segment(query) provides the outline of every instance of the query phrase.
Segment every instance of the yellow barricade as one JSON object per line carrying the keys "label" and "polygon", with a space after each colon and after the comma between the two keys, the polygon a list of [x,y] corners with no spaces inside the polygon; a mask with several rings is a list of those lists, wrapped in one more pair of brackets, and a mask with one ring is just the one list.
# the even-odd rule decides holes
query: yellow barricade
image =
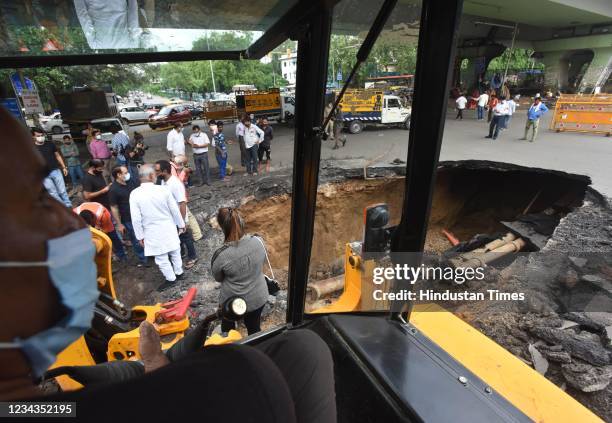
{"label": "yellow barricade", "polygon": [[612,133],[612,94],[574,95],[564,95],[562,94],[557,101],[552,122],[549,128],[558,132],[568,131],[603,134],[609,137]]}

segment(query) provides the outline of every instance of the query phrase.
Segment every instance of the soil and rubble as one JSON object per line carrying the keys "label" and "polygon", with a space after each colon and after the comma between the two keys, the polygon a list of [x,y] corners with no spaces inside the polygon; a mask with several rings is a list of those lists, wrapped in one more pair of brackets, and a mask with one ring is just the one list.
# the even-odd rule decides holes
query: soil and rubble
{"label": "soil and rubble", "polygon": [[[530,203],[534,209],[544,209],[548,200],[545,192],[554,192],[558,205],[566,208],[552,234],[537,253],[519,255],[511,262],[489,267],[484,281],[471,281],[468,289],[476,291],[494,288],[506,291],[526,291],[528,300],[523,302],[485,302],[444,305],[565,390],[605,420],[612,419],[612,233],[612,201],[589,188],[589,178],[552,171],[482,161],[440,162],[425,251],[440,253],[452,246],[439,230],[449,228],[460,240],[466,240],[479,233],[490,233],[507,230],[500,222],[514,220]],[[270,297],[265,309],[262,327],[266,329],[284,322],[287,303],[287,260],[289,248],[289,222],[291,214],[291,170],[279,170],[253,179],[235,174],[230,182],[215,182],[210,188],[191,187],[189,207],[200,224],[204,236],[196,245],[200,261],[175,286],[158,293],[155,288],[163,283],[163,278],[155,266],[147,268],[117,265],[114,274],[119,298],[128,305],[169,301],[184,295],[189,287],[196,285],[198,293],[192,307],[195,314],[194,323],[217,307],[219,286],[210,273],[210,257],[224,240],[214,218],[219,207],[230,206],[240,209],[248,232],[261,234],[265,238],[276,278],[283,289],[276,297]],[[368,167],[365,181],[362,160],[324,161],[321,165],[310,276],[315,281],[343,274],[344,243],[362,238],[363,206],[384,201],[389,204],[392,225],[398,222],[401,210],[405,167],[401,162],[376,164]],[[559,194],[567,191],[567,198]]]}

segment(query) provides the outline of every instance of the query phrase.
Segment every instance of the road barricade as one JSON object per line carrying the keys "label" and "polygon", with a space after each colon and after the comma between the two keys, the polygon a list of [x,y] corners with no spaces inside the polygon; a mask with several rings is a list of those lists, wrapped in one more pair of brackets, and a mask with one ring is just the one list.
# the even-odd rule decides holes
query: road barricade
{"label": "road barricade", "polygon": [[612,135],[612,94],[574,95],[566,95],[562,94],[558,99],[556,104],[553,118],[549,128],[558,132],[564,131],[568,131],[601,134],[608,136]]}

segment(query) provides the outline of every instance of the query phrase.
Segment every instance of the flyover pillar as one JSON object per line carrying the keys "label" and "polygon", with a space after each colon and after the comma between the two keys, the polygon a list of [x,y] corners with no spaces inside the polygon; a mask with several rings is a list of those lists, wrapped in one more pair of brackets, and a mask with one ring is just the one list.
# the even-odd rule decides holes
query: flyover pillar
{"label": "flyover pillar", "polygon": [[[463,82],[464,88],[470,92],[475,88],[481,88],[480,83],[484,82],[484,77],[489,64],[493,59],[499,56],[505,51],[506,47],[500,44],[491,44],[482,46],[466,46],[458,48],[458,56],[461,60],[456,61],[460,64],[463,59],[468,59],[468,64],[466,69],[460,71],[460,81]],[[457,86],[459,81],[454,81],[453,86]]]}
{"label": "flyover pillar", "polygon": [[580,84],[579,92],[590,93],[602,88],[609,77],[612,70],[612,45],[611,47],[597,48],[592,49],[594,56],[585,73]]}
{"label": "flyover pillar", "polygon": [[544,83],[545,89],[549,89],[554,92],[559,91],[567,91],[568,83],[569,60],[567,57],[567,51],[547,51],[540,57],[539,61],[545,65],[545,74]]}

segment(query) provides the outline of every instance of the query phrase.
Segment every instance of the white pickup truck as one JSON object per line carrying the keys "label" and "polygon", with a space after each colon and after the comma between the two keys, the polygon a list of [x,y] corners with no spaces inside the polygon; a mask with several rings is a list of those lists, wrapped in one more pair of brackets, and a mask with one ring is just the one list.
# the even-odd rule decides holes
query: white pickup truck
{"label": "white pickup truck", "polygon": [[344,122],[350,133],[355,134],[359,133],[367,126],[398,126],[406,129],[410,129],[410,122],[411,110],[410,106],[404,105],[400,97],[392,95],[384,95],[382,91],[378,90],[373,90],[355,89],[353,90],[347,90],[341,102]]}

